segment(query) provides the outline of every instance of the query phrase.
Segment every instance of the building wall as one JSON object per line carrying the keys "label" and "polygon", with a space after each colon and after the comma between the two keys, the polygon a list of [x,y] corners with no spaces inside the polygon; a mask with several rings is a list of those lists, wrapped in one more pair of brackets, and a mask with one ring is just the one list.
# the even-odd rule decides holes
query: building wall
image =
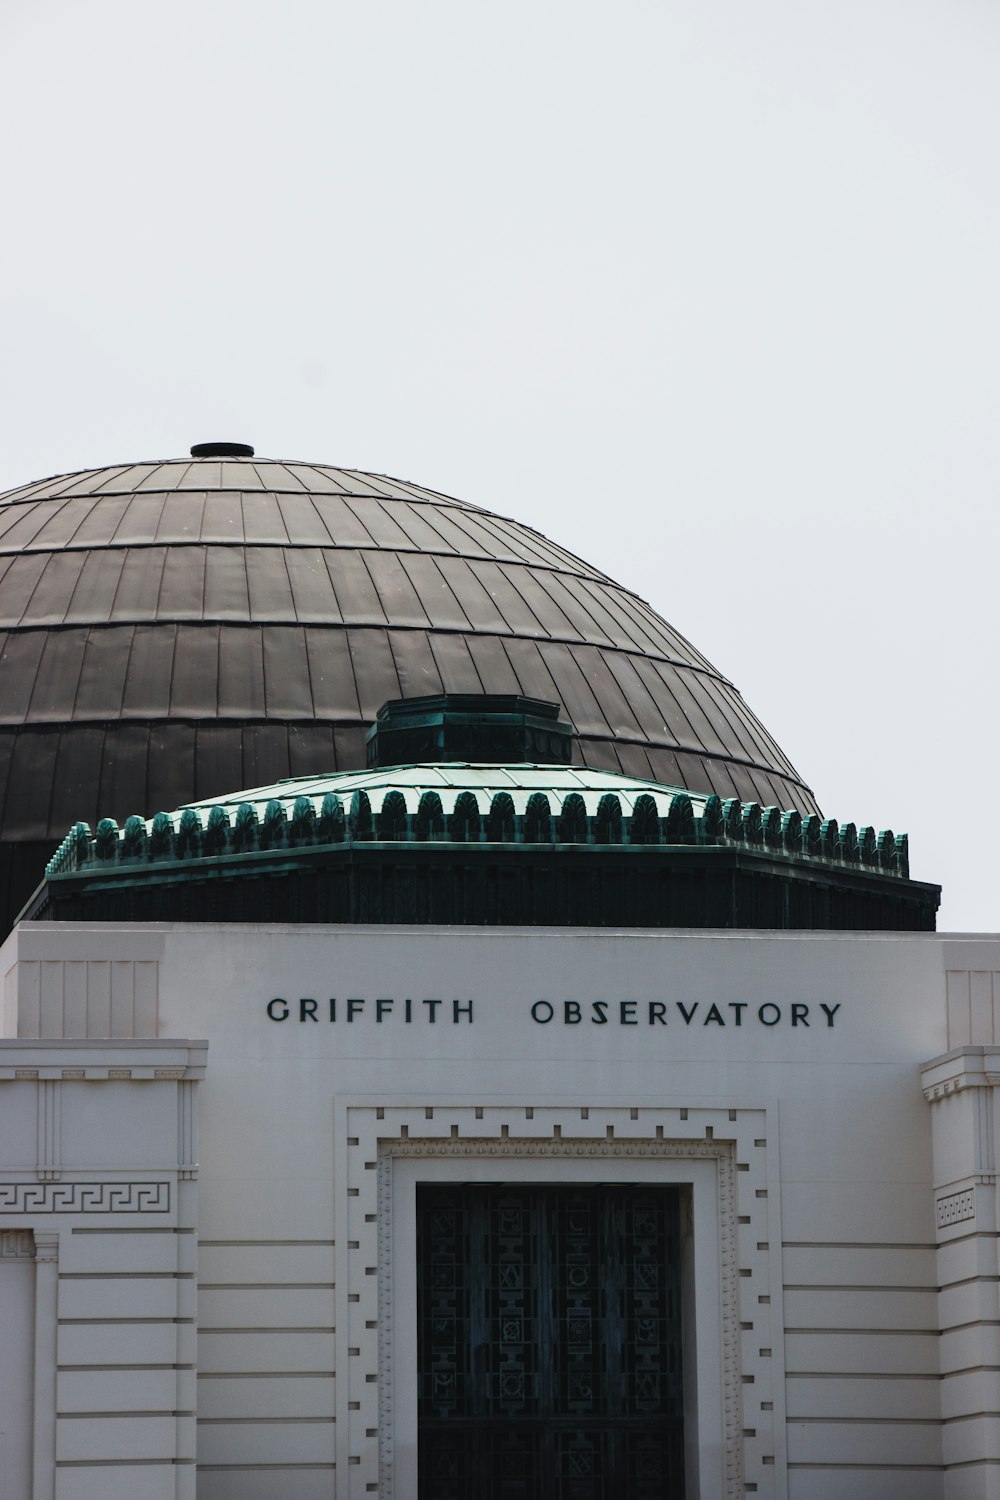
{"label": "building wall", "polygon": [[[58,1232],[59,1379],[72,1394],[56,1433],[54,1488],[35,1495],[191,1494],[190,1438],[193,1344],[194,1236],[171,1231],[197,1228],[197,1494],[200,1500],[381,1496],[410,1500],[414,1449],[413,1194],[418,1180],[660,1180],[689,1185],[694,1273],[686,1292],[698,1346],[688,1422],[691,1494],[788,1496],[795,1500],[988,1495],[998,1401],[986,1369],[996,1358],[996,1231],[990,1047],[994,1047],[992,970],[1000,967],[1000,938],[965,945],[939,936],[396,928],[32,926],[17,930],[0,956],[6,980],[0,1121],[1,1176],[21,1193],[17,1214],[0,1212],[0,1228]],[[32,1212],[28,1189],[126,1179],[171,1184],[170,1254],[132,1203],[112,1219],[87,1210]],[[153,1459],[140,1490],[99,1461],[130,1452]],[[200,1164],[194,1177],[192,1106],[204,1054],[187,1037],[208,1038],[208,1068],[200,1092]],[[73,1411],[119,1411],[75,1428]],[[150,1060],[154,1048],[173,1048],[171,1068]]]}

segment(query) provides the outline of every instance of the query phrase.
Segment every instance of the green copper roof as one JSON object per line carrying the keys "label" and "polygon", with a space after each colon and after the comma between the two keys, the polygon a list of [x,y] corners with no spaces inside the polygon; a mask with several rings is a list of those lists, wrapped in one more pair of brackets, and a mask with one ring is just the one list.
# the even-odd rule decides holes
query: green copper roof
{"label": "green copper roof", "polygon": [[378,768],[293,779],[208,800],[149,819],[130,817],[122,829],[111,819],[102,819],[95,832],[78,822],[47,865],[46,878],[116,869],[140,879],[142,868],[171,862],[232,860],[244,867],[256,858],[291,860],[319,848],[357,843],[498,845],[653,846],[755,846],[783,861],[860,866],[908,879],[907,839],[893,834],[750,802],[692,793],[676,787],[581,766],[528,764],[506,765],[454,762]]}
{"label": "green copper roof", "polygon": [[355,792],[365,792],[373,806],[378,806],[386,794],[395,790],[403,796],[408,812],[416,813],[423,793],[434,792],[441,798],[443,811],[449,815],[462,791],[475,794],[484,813],[495,795],[509,793],[517,813],[524,813],[529,798],[539,792],[558,805],[573,792],[582,796],[589,812],[594,813],[601,797],[611,791],[621,799],[623,810],[631,812],[640,795],[653,795],[661,815],[666,815],[671,799],[679,794],[688,797],[693,806],[703,807],[709,797],[649,781],[580,766],[527,764],[505,765],[450,762],[389,767],[283,781],[271,786],[207,800],[191,806],[207,809],[217,805],[233,808],[244,802],[260,807],[275,798],[288,805],[289,816],[296,797],[303,794],[318,803],[329,791],[349,802]]}

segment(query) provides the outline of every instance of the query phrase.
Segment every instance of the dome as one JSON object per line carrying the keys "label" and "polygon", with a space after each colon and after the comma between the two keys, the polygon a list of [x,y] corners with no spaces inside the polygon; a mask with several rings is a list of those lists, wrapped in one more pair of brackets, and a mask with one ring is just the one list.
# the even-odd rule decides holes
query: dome
{"label": "dome", "polygon": [[0,897],[8,923],[41,877],[46,860],[71,824],[170,809],[244,787],[365,767],[365,735],[385,701],[444,693],[511,694],[558,702],[576,729],[572,759],[582,765],[690,790],[812,812],[816,800],[731,683],[642,599],[524,524],[410,482],[322,465],[262,460],[241,444],[199,445],[199,457],[88,470],[30,484],[0,495]]}

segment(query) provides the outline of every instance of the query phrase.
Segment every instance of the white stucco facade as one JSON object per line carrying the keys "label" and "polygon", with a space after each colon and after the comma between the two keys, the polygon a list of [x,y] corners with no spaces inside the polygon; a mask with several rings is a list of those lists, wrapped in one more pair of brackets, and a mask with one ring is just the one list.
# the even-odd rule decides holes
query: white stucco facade
{"label": "white stucco facade", "polygon": [[1000,1318],[994,1091],[1000,1083],[1000,938],[884,934],[23,923],[5,943],[0,1083],[0,1492],[5,1500],[349,1500],[415,1497],[416,1405],[414,1194],[420,1182],[666,1182],[684,1187],[685,1442],[688,1494],[711,1500],[753,1494],[791,1500],[939,1500],[1000,1494]]}

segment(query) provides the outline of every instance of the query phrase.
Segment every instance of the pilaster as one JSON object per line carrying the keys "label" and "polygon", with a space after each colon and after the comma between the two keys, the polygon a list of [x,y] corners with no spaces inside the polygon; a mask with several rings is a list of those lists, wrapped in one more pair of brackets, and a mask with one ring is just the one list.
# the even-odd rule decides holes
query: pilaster
{"label": "pilaster", "polygon": [[31,1409],[31,1500],[193,1500],[195,1492],[195,1427],[197,1176],[197,1083],[205,1072],[206,1044],[150,1038],[10,1038],[0,1039],[0,1083],[8,1128],[0,1139],[0,1231],[32,1245],[35,1263],[33,1360],[23,1388]]}
{"label": "pilaster", "polygon": [[36,1230],[34,1234],[36,1274],[35,1279],[35,1323],[33,1401],[33,1471],[32,1500],[55,1500],[55,1474],[57,1392],[58,1266],[59,1234],[58,1230]]}
{"label": "pilaster", "polygon": [[921,1070],[924,1094],[932,1108],[933,1171],[938,1262],[938,1294],[945,1500],[1000,1500],[1000,1224],[997,1195],[1000,1046],[966,1044],[930,1062]]}

